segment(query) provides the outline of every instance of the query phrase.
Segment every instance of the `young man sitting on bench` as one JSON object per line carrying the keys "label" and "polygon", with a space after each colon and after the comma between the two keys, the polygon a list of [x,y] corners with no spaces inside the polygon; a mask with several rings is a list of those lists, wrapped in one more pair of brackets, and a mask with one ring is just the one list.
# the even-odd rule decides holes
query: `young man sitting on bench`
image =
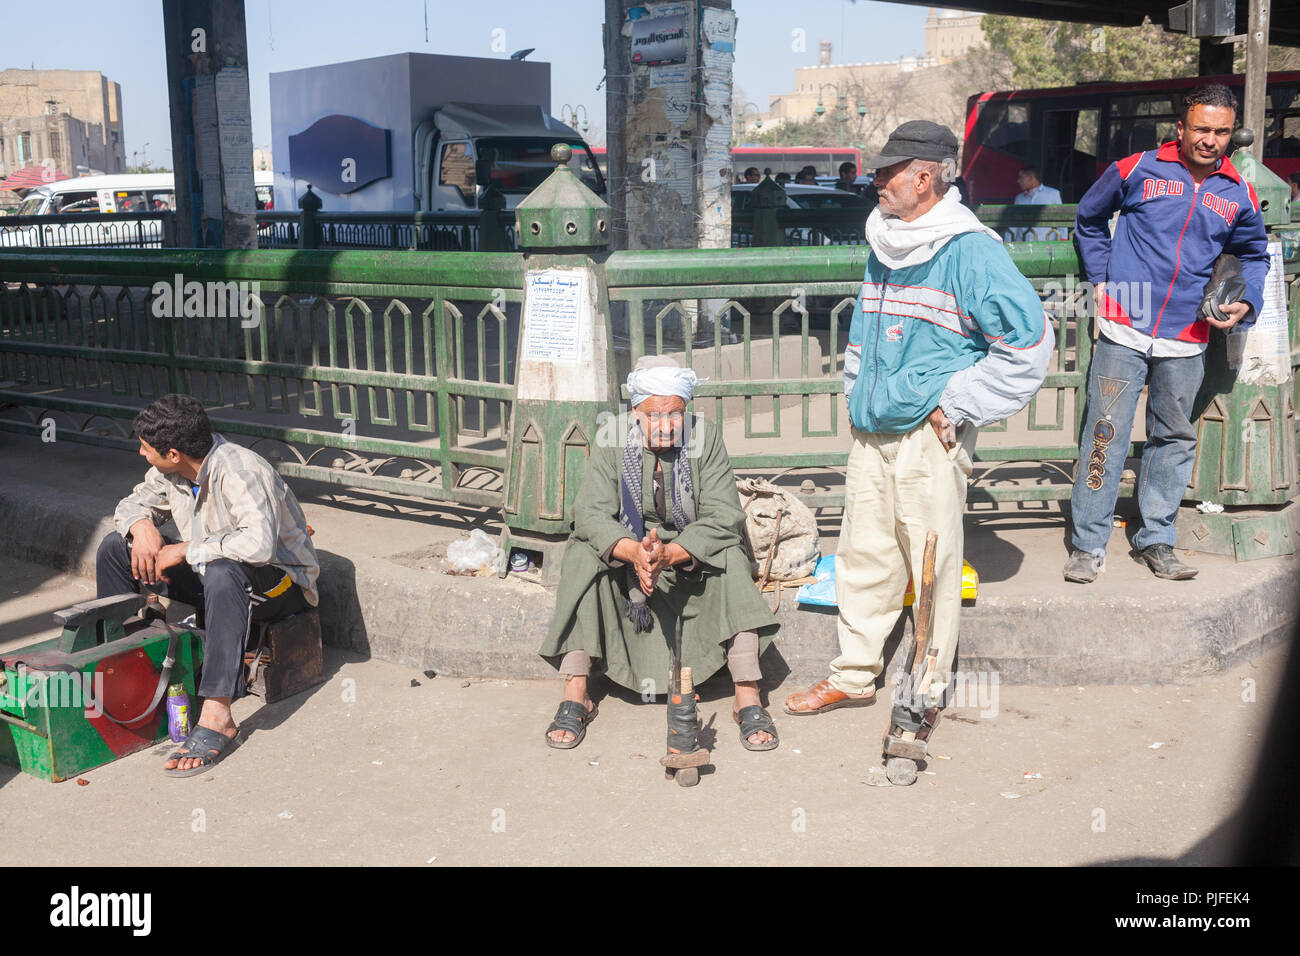
{"label": "young man sitting on bench", "polygon": [[[116,507],[115,530],[104,538],[97,553],[97,597],[148,590],[202,609],[205,623],[204,660],[199,694],[204,700],[197,727],[163,765],[168,776],[189,776],[205,772],[233,747],[238,731],[231,714],[231,700],[243,695],[244,652],[252,622],[273,621],[317,605],[318,562],[303,513],[292,491],[264,458],[215,434],[201,403],[192,397],[172,393],[157,399],[136,416],[133,427],[140,442],[139,454],[151,465],[143,481]],[[181,540],[165,539],[157,529],[170,516]]]}

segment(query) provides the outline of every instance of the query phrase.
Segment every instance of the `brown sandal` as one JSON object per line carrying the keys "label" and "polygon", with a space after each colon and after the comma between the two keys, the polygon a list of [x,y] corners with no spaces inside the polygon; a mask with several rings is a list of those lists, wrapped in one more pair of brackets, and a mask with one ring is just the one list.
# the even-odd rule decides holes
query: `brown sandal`
{"label": "brown sandal", "polygon": [[[792,694],[786,699],[785,710],[787,714],[798,716],[816,714],[840,708],[867,706],[874,702],[875,697],[874,690],[870,695],[859,698],[852,697],[833,687],[827,679],[823,679],[801,694]],[[797,697],[802,697],[804,706],[800,709],[792,709],[791,702]]]}

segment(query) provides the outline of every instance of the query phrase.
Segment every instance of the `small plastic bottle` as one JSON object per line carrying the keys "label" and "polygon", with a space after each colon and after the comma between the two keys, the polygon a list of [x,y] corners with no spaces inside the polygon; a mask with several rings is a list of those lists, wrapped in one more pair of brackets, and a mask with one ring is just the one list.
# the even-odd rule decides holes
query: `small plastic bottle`
{"label": "small plastic bottle", "polygon": [[183,742],[189,735],[191,731],[189,707],[189,696],[183,684],[177,683],[169,686],[166,699],[166,705],[169,735],[171,740],[178,743]]}

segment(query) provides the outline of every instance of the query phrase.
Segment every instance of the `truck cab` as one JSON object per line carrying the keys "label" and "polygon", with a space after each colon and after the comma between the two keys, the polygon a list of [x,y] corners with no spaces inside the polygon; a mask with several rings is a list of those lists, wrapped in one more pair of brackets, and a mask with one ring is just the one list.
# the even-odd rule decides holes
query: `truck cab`
{"label": "truck cab", "polygon": [[414,186],[417,211],[455,211],[476,209],[488,183],[478,181],[479,161],[489,163],[491,180],[505,196],[507,210],[513,210],[556,166],[550,155],[552,146],[562,142],[573,147],[570,168],[597,194],[605,193],[605,182],[598,163],[579,133],[536,106],[453,103],[445,105],[417,126],[414,135]]}

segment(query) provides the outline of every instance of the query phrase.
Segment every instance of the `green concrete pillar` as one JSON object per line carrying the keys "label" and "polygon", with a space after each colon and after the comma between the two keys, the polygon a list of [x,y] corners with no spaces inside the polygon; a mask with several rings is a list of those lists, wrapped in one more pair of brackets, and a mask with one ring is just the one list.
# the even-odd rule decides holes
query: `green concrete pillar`
{"label": "green concrete pillar", "polygon": [[[1231,156],[1234,164],[1255,189],[1269,234],[1272,263],[1266,284],[1264,308],[1250,331],[1225,335],[1213,329],[1207,354],[1205,379],[1195,407],[1198,441],[1194,469],[1186,498],[1226,506],[1222,512],[1205,514],[1187,507],[1179,512],[1177,547],[1230,555],[1242,560],[1294,553],[1300,528],[1300,505],[1293,500],[1300,490],[1297,478],[1294,353],[1300,312],[1300,295],[1285,275],[1285,262],[1296,258],[1294,237],[1286,234],[1290,215],[1288,186],[1242,148]],[[1241,146],[1250,144],[1240,131],[1233,138]]]}
{"label": "green concrete pillar", "polygon": [[571,530],[574,500],[603,417],[616,409],[619,397],[610,330],[604,262],[608,254],[610,207],[581,183],[567,165],[572,149],[565,144],[551,149],[558,168],[516,209],[516,230],[526,267],[505,483],[503,563],[513,547],[541,553],[544,583],[557,581],[562,545]]}

